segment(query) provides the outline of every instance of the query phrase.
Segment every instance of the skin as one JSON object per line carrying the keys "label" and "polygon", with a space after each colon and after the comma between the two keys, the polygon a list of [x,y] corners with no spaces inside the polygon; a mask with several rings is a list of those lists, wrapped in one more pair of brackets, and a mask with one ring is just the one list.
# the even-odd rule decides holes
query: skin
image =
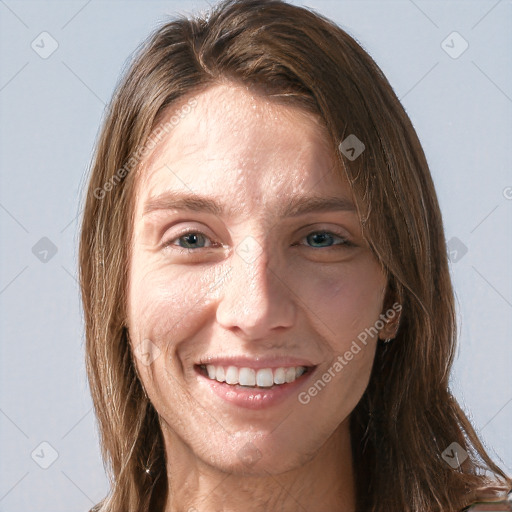
{"label": "skin", "polygon": [[[368,385],[377,340],[374,336],[308,404],[301,404],[295,395],[278,405],[258,410],[243,409],[214,396],[200,382],[194,366],[204,355],[266,357],[289,355],[306,359],[316,365],[315,374],[299,391],[305,391],[328,371],[364,329],[374,325],[383,311],[387,278],[362,236],[356,210],[316,211],[285,217],[280,212],[286,201],[297,196],[337,197],[353,201],[348,184],[336,171],[325,128],[315,117],[297,108],[279,105],[238,85],[227,83],[216,85],[196,96],[197,104],[143,162],[136,184],[127,313],[130,341],[136,354],[142,345],[154,360],[148,365],[135,358],[139,376],[160,417],[167,455],[169,490],[167,511],[326,511],[352,512],[355,507],[354,483],[348,418]],[[213,196],[225,212],[167,208],[161,196],[171,191]],[[179,247],[192,240],[181,235],[186,228],[205,234],[187,249]],[[381,338],[391,337],[395,327],[388,321],[379,334]],[[307,235],[322,232],[320,238]]]}

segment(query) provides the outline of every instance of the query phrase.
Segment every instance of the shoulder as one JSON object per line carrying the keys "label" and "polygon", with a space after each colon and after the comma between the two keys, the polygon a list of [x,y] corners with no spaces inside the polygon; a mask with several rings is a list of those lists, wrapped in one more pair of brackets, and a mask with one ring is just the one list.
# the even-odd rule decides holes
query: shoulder
{"label": "shoulder", "polygon": [[461,512],[508,512],[506,511],[512,512],[512,490],[506,498],[500,501],[486,501],[478,502],[474,504],[463,509]]}

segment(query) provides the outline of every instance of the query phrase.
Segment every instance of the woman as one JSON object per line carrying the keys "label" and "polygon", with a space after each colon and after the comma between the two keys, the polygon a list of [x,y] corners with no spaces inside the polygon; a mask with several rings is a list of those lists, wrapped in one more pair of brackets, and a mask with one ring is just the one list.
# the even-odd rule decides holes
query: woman
{"label": "woman", "polygon": [[231,1],[218,5],[204,18],[174,20],[157,30],[143,46],[114,95],[97,146],[85,207],[80,250],[81,282],[86,324],[88,373],[101,435],[103,456],[111,474],[112,492],[94,510],[119,511],[305,510],[309,512],[460,511],[480,501],[501,501],[501,508],[512,481],[490,458],[447,386],[455,348],[454,304],[441,216],[426,160],[412,125],[380,69],[352,38],[331,22],[307,10],[274,0]]}

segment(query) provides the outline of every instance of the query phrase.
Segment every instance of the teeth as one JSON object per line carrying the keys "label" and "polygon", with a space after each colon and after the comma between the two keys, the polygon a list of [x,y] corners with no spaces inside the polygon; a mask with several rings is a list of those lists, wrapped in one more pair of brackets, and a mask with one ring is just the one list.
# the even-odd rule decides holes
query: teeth
{"label": "teeth", "polygon": [[216,372],[216,380],[220,382],[224,382],[226,379],[225,380],[225,375],[224,368],[222,367],[214,367]]}
{"label": "teeth", "polygon": [[279,368],[274,371],[274,383],[277,384],[282,384],[286,382],[285,375],[285,369],[283,368]]}
{"label": "teeth", "polygon": [[290,367],[292,368],[287,368],[285,371],[285,379],[287,383],[293,382],[296,378],[296,371],[294,367]]}
{"label": "teeth", "polygon": [[245,367],[239,368],[234,366],[230,366],[226,368],[209,364],[201,367],[206,370],[209,379],[233,385],[237,385],[254,387],[255,386],[268,388],[274,385],[280,385],[286,383],[291,383],[305,373],[306,368],[302,366],[296,367],[282,367],[274,369],[266,368],[256,370],[251,368]]}
{"label": "teeth", "polygon": [[248,368],[243,367],[239,371],[239,384],[245,386],[255,386],[256,382],[256,374],[255,370]]}
{"label": "teeth", "polygon": [[256,375],[256,381],[258,386],[261,387],[270,387],[274,384],[273,379],[273,374],[271,369],[259,369]]}
{"label": "teeth", "polygon": [[210,379],[215,380],[216,376],[216,370],[215,366],[211,365],[207,365],[206,368]]}
{"label": "teeth", "polygon": [[234,385],[239,383],[239,373],[237,368],[233,366],[229,366],[226,372],[226,383]]}

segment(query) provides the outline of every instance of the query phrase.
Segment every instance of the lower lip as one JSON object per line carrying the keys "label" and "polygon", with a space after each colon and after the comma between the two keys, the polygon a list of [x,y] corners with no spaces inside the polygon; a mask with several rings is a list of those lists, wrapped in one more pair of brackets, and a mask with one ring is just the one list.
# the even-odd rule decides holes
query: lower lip
{"label": "lower lip", "polygon": [[299,388],[305,384],[314,373],[314,367],[292,382],[279,385],[275,385],[269,388],[258,388],[246,387],[238,385],[231,385],[210,379],[204,375],[196,368],[199,378],[200,385],[205,385],[215,394],[227,402],[243,408],[257,410],[277,405],[281,403],[291,396],[298,394]]}

